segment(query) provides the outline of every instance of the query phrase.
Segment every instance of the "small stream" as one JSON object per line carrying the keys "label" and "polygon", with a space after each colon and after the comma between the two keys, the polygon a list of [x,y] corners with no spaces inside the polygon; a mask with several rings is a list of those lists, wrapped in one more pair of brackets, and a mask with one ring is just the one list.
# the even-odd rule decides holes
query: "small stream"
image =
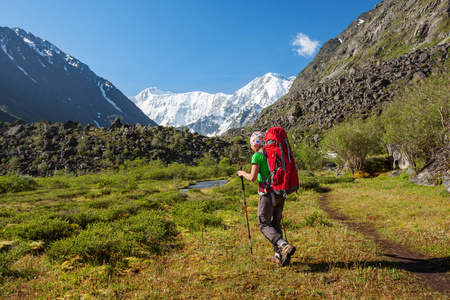
{"label": "small stream", "polygon": [[202,189],[215,187],[225,185],[227,182],[227,180],[214,180],[210,181],[206,181],[198,182],[192,185],[190,185],[186,188],[185,189],[181,189],[181,191],[186,192],[188,192],[190,188],[191,189]]}

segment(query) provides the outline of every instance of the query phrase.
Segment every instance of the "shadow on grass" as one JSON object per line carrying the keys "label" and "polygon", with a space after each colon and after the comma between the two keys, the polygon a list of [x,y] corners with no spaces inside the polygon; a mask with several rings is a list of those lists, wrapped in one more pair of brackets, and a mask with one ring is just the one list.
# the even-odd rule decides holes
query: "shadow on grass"
{"label": "shadow on grass", "polygon": [[396,260],[403,260],[401,261],[391,261],[387,260],[373,261],[343,262],[315,263],[304,263],[300,261],[295,261],[291,263],[292,266],[297,267],[307,267],[304,273],[325,273],[334,268],[348,269],[363,268],[382,268],[404,270],[413,273],[429,274],[442,273],[444,274],[450,271],[450,257],[427,259],[414,259],[388,255],[384,256],[391,257]]}

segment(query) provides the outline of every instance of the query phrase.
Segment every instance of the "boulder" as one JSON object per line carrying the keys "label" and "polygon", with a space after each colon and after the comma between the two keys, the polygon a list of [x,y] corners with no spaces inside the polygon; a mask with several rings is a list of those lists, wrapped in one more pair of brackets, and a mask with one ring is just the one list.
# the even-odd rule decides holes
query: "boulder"
{"label": "boulder", "polygon": [[411,180],[411,182],[416,184],[428,186],[437,186],[443,184],[446,186],[446,190],[450,192],[450,143],[437,152],[432,158],[429,163],[422,168]]}
{"label": "boulder", "polygon": [[387,150],[388,154],[392,157],[393,161],[393,169],[399,168],[402,170],[406,169],[410,167],[410,164],[405,157],[402,152],[400,146],[391,144],[387,146]]}

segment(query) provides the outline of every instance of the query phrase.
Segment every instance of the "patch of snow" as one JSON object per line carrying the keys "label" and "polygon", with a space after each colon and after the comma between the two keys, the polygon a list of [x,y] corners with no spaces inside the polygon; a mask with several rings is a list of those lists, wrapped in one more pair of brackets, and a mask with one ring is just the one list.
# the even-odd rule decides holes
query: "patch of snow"
{"label": "patch of snow", "polygon": [[43,67],[46,68],[47,68],[43,62],[39,59],[38,60]]}
{"label": "patch of snow", "polygon": [[67,54],[65,58],[66,62],[70,65],[75,67],[78,68],[80,64],[80,62],[68,54]]}
{"label": "patch of snow", "polygon": [[45,48],[43,52],[40,48],[38,48],[34,42],[25,37],[23,39],[26,44],[40,55],[44,57],[49,57],[53,56],[53,54],[50,50],[46,49]]}
{"label": "patch of snow", "polygon": [[99,85],[98,85],[103,96],[115,109],[123,113],[124,113],[112,100],[107,97],[104,88],[103,90],[103,85],[99,83]]}
{"label": "patch of snow", "polygon": [[362,19],[357,19],[358,24],[357,22],[357,24],[358,26],[363,24],[365,21]]}
{"label": "patch of snow", "polygon": [[17,66],[25,75],[29,76],[29,74],[22,68],[18,65]]}
{"label": "patch of snow", "polygon": [[7,51],[6,46],[7,45],[3,44],[3,39],[1,42],[1,47],[3,50],[12,61],[14,61],[14,59]]}

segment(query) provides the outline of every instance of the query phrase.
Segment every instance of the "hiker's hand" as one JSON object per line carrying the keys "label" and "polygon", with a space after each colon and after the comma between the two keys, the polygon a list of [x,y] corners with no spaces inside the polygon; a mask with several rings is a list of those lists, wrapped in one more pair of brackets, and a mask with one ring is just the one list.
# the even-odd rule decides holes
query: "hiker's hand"
{"label": "hiker's hand", "polygon": [[244,175],[239,175],[244,172],[240,170],[238,170],[236,174],[238,177],[242,177]]}

